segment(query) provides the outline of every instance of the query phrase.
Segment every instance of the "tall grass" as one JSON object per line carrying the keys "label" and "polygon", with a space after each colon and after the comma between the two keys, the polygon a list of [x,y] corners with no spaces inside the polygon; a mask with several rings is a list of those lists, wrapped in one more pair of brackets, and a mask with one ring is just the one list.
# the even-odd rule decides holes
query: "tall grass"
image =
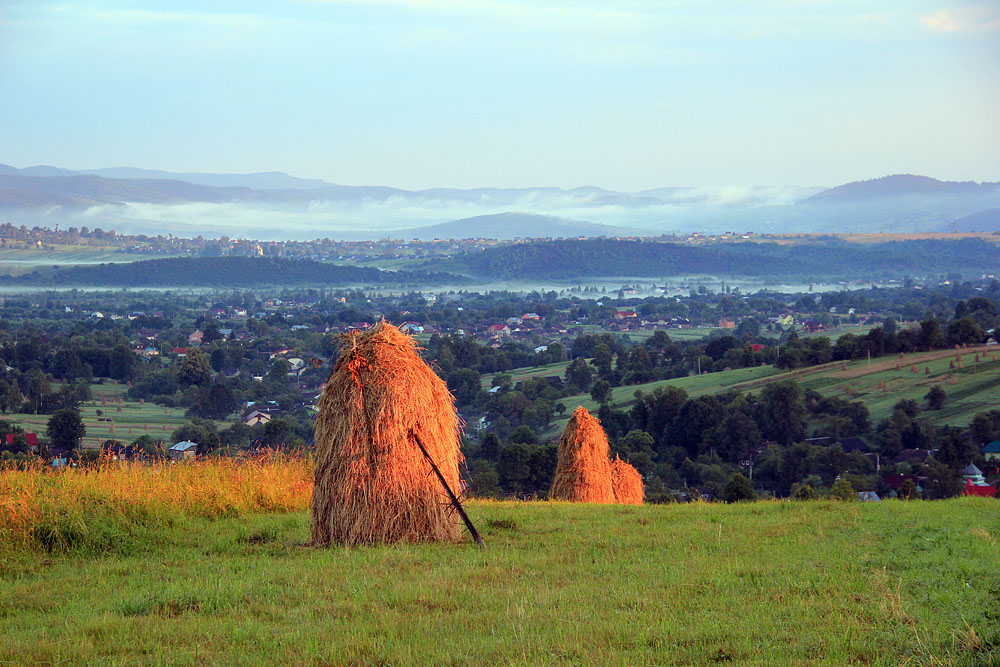
{"label": "tall grass", "polygon": [[93,467],[52,471],[41,465],[0,470],[0,544],[57,551],[78,550],[126,551],[134,548],[140,535],[189,517],[215,518],[266,512],[302,511],[308,507],[312,491],[312,462],[306,458],[267,455],[247,460],[217,458],[181,463],[130,464],[103,460]]}

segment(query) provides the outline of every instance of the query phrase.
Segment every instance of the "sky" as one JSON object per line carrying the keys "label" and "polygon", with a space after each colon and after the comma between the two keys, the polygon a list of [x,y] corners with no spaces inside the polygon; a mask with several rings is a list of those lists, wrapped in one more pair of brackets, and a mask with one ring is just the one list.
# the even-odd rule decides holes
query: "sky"
{"label": "sky", "polygon": [[536,0],[301,0],[190,2],[0,0],[0,163],[21,167],[45,163],[75,170],[119,166],[219,173],[277,171],[349,185],[386,185],[403,188],[456,187],[597,186],[626,191],[666,186],[737,185],[831,185],[895,173],[917,173],[947,180],[1000,180],[1000,2],[949,2],[941,0],[627,0],[583,2]]}

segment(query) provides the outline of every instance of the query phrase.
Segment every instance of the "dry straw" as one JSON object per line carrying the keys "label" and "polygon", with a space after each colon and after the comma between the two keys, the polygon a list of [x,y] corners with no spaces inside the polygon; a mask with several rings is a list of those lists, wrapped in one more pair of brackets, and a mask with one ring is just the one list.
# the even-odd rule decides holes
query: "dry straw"
{"label": "dry straw", "polygon": [[613,488],[608,440],[600,422],[582,406],[577,408],[569,420],[560,439],[558,450],[558,462],[550,493],[551,499],[597,503],[615,503]]}
{"label": "dry straw", "polygon": [[311,532],[314,545],[342,544],[351,545],[404,541],[457,540],[460,526],[453,520],[444,490],[409,432],[416,433],[448,484],[457,491],[460,487],[458,467],[462,458],[459,448],[459,423],[452,397],[445,384],[418,355],[413,340],[385,321],[360,334],[345,337],[344,347],[320,399],[314,447],[315,466]]}
{"label": "dry straw", "polygon": [[641,475],[633,466],[617,457],[611,461],[612,485],[616,501],[620,504],[642,505],[644,497],[644,486]]}

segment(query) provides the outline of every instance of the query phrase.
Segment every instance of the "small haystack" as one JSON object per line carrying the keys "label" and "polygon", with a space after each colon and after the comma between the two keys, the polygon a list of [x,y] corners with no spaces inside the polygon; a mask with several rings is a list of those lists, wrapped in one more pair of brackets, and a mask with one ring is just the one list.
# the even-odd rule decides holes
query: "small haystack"
{"label": "small haystack", "polygon": [[550,499],[597,503],[615,503],[615,498],[612,486],[612,478],[608,441],[600,422],[581,406],[576,409],[566,426],[559,442],[557,466],[550,493]]}
{"label": "small haystack", "polygon": [[457,540],[459,528],[440,482],[410,433],[416,434],[452,489],[459,492],[459,423],[451,396],[445,384],[418,355],[413,340],[385,321],[364,332],[344,339],[344,347],[320,399],[314,446],[314,486],[311,530],[313,544],[319,545],[338,544],[353,545],[402,541]]}
{"label": "small haystack", "polygon": [[617,504],[643,505],[644,493],[644,486],[641,475],[633,466],[617,457],[611,461],[612,485]]}

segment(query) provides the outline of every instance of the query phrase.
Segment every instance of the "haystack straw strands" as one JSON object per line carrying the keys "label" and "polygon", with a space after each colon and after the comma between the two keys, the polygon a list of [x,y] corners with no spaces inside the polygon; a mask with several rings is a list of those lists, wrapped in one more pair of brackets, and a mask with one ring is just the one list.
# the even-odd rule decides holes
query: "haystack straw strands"
{"label": "haystack straw strands", "polygon": [[643,505],[644,495],[644,486],[641,475],[633,466],[617,457],[611,461],[612,485],[617,504]]}
{"label": "haystack straw strands", "polygon": [[582,406],[577,408],[569,420],[560,439],[558,450],[558,462],[550,493],[551,499],[598,503],[615,503],[615,498],[612,487],[608,440],[600,422]]}
{"label": "haystack straw strands", "polygon": [[349,336],[319,401],[314,450],[314,485],[311,532],[314,545],[337,544],[353,545],[402,541],[457,540],[461,531],[440,483],[410,433],[415,433],[451,488],[460,489],[458,467],[462,458],[459,448],[459,422],[452,397],[445,384],[417,354],[413,340],[385,321],[360,334]]}

